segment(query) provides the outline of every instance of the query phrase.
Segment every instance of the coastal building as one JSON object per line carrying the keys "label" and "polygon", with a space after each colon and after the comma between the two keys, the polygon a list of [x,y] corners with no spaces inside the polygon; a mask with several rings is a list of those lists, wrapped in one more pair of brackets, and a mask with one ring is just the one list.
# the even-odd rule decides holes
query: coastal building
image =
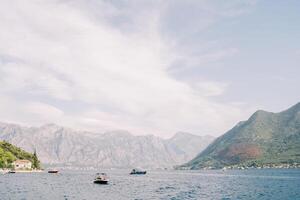
{"label": "coastal building", "polygon": [[22,169],[30,169],[32,168],[32,164],[31,161],[27,160],[17,160],[12,163],[12,164],[15,170]]}

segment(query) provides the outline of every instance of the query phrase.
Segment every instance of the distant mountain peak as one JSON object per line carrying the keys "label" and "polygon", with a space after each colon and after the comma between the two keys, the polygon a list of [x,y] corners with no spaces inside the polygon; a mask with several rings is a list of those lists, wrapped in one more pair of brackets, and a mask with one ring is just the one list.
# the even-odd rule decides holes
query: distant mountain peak
{"label": "distant mountain peak", "polygon": [[271,113],[273,114],[275,113],[263,110],[258,110],[252,115],[266,115]]}

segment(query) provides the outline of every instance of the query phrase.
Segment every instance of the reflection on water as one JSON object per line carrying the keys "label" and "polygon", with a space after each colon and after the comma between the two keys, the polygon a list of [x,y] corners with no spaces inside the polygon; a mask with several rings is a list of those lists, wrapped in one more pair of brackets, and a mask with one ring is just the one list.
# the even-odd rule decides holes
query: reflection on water
{"label": "reflection on water", "polygon": [[35,173],[21,173],[0,175],[0,199],[72,199],[106,199],[110,200],[125,199],[169,199],[173,200],[190,199],[294,199],[300,199],[300,170],[296,170],[292,169],[288,170],[266,170],[220,171],[151,171],[146,175],[139,176],[135,175],[129,175],[127,170],[117,170],[105,171],[110,177],[110,185],[101,185],[93,184],[93,179],[96,172],[94,171],[85,172],[75,171],[66,171],[59,174]]}

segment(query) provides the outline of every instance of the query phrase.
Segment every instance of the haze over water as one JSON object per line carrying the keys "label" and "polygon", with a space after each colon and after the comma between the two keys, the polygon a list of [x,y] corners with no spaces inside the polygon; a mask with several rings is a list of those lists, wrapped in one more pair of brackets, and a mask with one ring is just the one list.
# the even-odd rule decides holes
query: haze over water
{"label": "haze over water", "polygon": [[0,175],[0,199],[50,199],[102,199],[106,200],[125,199],[161,199],[165,200],[170,199],[174,200],[187,199],[287,199],[300,199],[300,170],[264,169],[266,170],[257,170],[201,171],[150,171],[146,176],[130,176],[126,170],[114,170],[106,171],[110,177],[110,185],[97,185],[92,182],[94,177],[95,171],[87,171],[83,172],[77,171],[66,171],[59,174],[35,173],[21,173]]}

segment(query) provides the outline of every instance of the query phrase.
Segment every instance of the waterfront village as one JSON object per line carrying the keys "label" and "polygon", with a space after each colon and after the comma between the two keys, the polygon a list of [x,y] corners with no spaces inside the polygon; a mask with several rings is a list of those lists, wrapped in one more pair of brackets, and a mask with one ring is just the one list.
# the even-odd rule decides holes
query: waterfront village
{"label": "waterfront village", "polygon": [[300,168],[300,163],[282,163],[276,164],[270,163],[270,164],[252,165],[236,165],[226,166],[222,168],[223,170],[232,169],[238,169],[242,170],[247,169],[279,169],[285,169]]}

